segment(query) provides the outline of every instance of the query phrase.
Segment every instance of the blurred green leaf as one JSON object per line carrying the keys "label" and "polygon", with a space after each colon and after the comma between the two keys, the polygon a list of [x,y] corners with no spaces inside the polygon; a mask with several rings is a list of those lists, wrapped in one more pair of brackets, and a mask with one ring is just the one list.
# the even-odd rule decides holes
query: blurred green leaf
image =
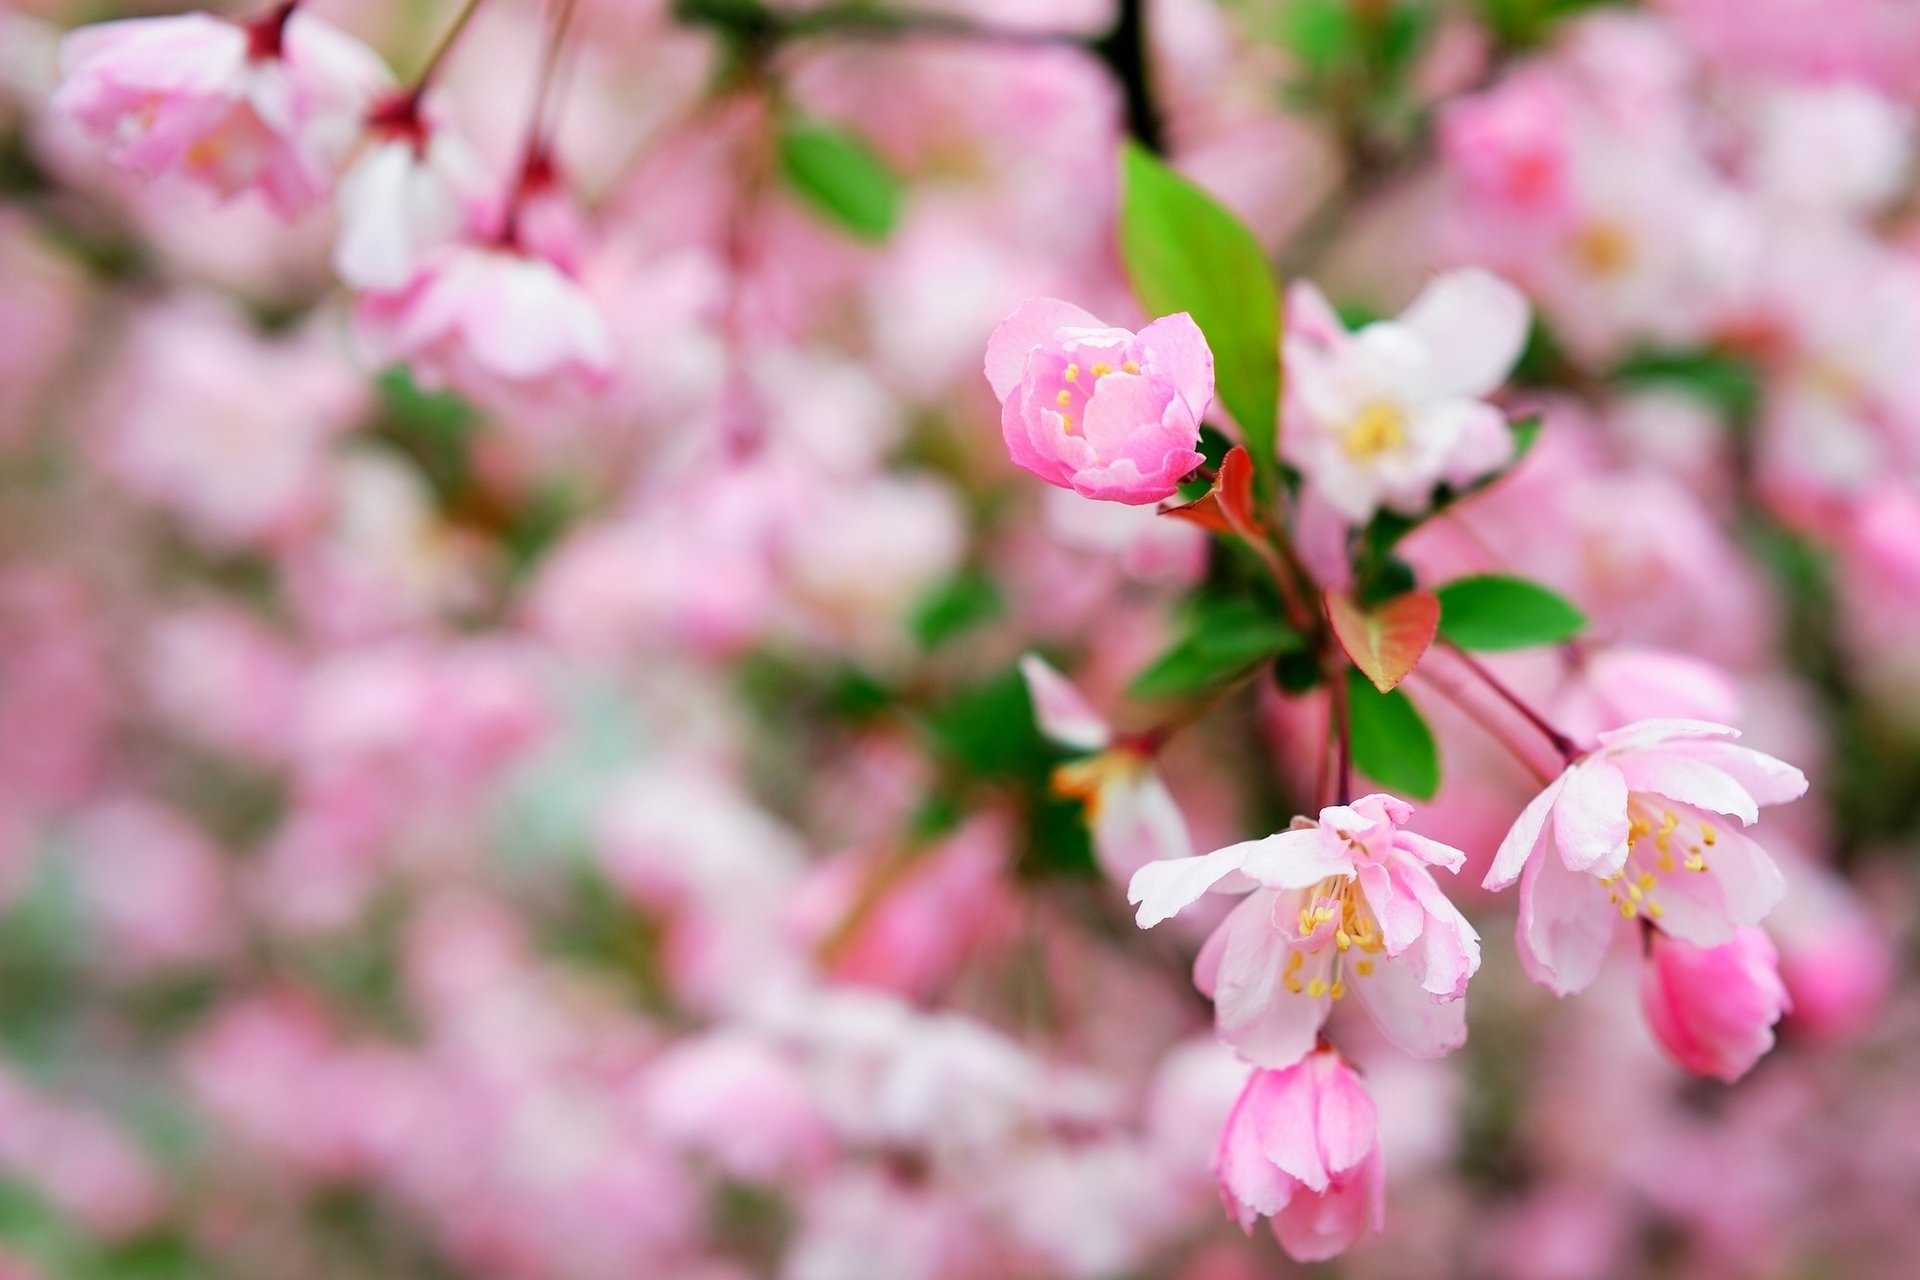
{"label": "blurred green leaf", "polygon": [[966,570],[938,586],[919,603],[908,622],[913,634],[923,650],[935,649],[956,636],[1004,615],[1005,600],[991,579],[977,570]]}
{"label": "blurred green leaf", "polygon": [[1613,370],[1614,379],[1630,386],[1663,385],[1695,397],[1737,424],[1752,420],[1760,401],[1759,373],[1751,362],[1743,358],[1715,351],[1641,351],[1630,356]]}
{"label": "blurred green leaf", "polygon": [[1441,605],[1440,633],[1465,650],[1505,650],[1561,643],[1576,636],[1587,625],[1585,615],[1567,600],[1544,586],[1513,576],[1488,574],[1459,578],[1436,589]]}
{"label": "blurred green leaf", "polygon": [[902,182],[881,156],[862,138],[843,128],[815,121],[791,122],[781,130],[778,145],[780,172],[787,183],[809,206],[857,238],[876,242],[886,239],[897,222],[902,201]]}
{"label": "blurred green leaf", "polygon": [[1201,603],[1188,634],[1136,677],[1129,690],[1133,697],[1144,699],[1184,696],[1203,693],[1238,675],[1257,662],[1304,648],[1304,639],[1296,630],[1251,600],[1233,599]]}
{"label": "blurred green leaf", "polygon": [[1440,774],[1437,748],[1431,731],[1413,702],[1399,689],[1382,695],[1359,670],[1349,669],[1347,676],[1348,716],[1354,767],[1389,790],[1419,801],[1430,800],[1438,788]]}
{"label": "blurred green leaf", "polygon": [[1144,309],[1155,317],[1183,311],[1190,314],[1213,350],[1218,397],[1239,425],[1258,472],[1270,476],[1276,463],[1280,377],[1280,299],[1270,264],[1252,231],[1210,196],[1137,145],[1128,144],[1122,153],[1123,193],[1119,232],[1121,252],[1131,284]]}

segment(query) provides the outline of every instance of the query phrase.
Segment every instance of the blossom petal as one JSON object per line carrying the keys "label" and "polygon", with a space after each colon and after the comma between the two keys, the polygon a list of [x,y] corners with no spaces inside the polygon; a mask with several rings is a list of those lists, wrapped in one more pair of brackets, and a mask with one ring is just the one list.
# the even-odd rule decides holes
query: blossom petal
{"label": "blossom petal", "polygon": [[1155,771],[1143,762],[1141,767],[1103,789],[1091,830],[1096,853],[1103,868],[1117,879],[1128,879],[1141,867],[1154,861],[1186,859],[1194,854],[1186,821],[1167,786]]}
{"label": "blossom petal", "polygon": [[985,358],[985,374],[997,398],[1004,402],[1021,381],[1027,357],[1032,350],[1045,344],[1062,328],[1099,328],[1102,323],[1083,309],[1062,300],[1041,297],[1025,300],[998,326],[988,342]]}
{"label": "blossom petal", "polygon": [[1280,1068],[1293,1065],[1312,1049],[1332,1004],[1325,985],[1333,954],[1332,950],[1309,956],[1296,975],[1304,985],[1320,980],[1322,995],[1289,992],[1283,981],[1289,949],[1286,935],[1267,919],[1256,924],[1242,920],[1237,911],[1223,944],[1214,985],[1217,1031],[1241,1056],[1261,1067]]}
{"label": "blossom petal", "polygon": [[1429,1058],[1442,1056],[1466,1041],[1465,1000],[1440,1000],[1424,988],[1416,952],[1377,963],[1371,975],[1352,977],[1349,987],[1383,1034],[1393,1045],[1414,1057]]}
{"label": "blossom petal", "polygon": [[1525,296],[1511,284],[1489,272],[1474,267],[1445,273],[1429,283],[1400,317],[1400,322],[1418,333],[1432,353],[1431,395],[1481,398],[1501,385],[1520,355],[1527,337],[1529,308]]}
{"label": "blossom petal", "polygon": [[1591,875],[1569,869],[1559,857],[1547,856],[1531,860],[1521,880],[1516,942],[1524,967],[1535,981],[1564,996],[1586,988],[1599,973],[1612,940],[1619,915],[1599,881]]}
{"label": "blossom petal", "polygon": [[1547,821],[1561,792],[1566,784],[1568,774],[1563,772],[1529,802],[1503,840],[1483,881],[1483,888],[1493,891],[1505,889],[1517,879],[1528,860],[1538,847]]}
{"label": "blossom petal", "polygon": [[1709,741],[1678,744],[1672,750],[1709,764],[1729,776],[1762,807],[1790,802],[1805,794],[1809,783],[1805,774],[1794,766],[1757,750],[1724,742]]}
{"label": "blossom petal", "polygon": [[1553,808],[1553,833],[1556,850],[1569,868],[1582,871],[1593,869],[1599,874],[1610,874],[1624,864],[1627,853],[1629,785],[1621,773],[1608,759],[1594,758],[1582,762],[1567,773],[1567,782]]}
{"label": "blossom petal", "polygon": [[1037,655],[1029,653],[1019,659],[1019,669],[1027,685],[1037,722],[1043,734],[1058,745],[1081,750],[1098,750],[1107,746],[1112,738],[1108,725],[1067,678]]}
{"label": "blossom petal", "polygon": [[1200,898],[1227,876],[1239,870],[1249,855],[1261,846],[1262,841],[1250,841],[1226,847],[1201,856],[1151,862],[1136,870],[1129,884],[1128,901],[1140,907],[1135,918],[1139,928],[1150,928],[1175,915]]}
{"label": "blossom petal", "polygon": [[1155,320],[1139,332],[1139,346],[1152,353],[1156,366],[1169,377],[1196,420],[1204,416],[1213,399],[1215,384],[1214,357],[1200,329],[1188,313],[1180,312]]}
{"label": "blossom petal", "polygon": [[1673,801],[1737,818],[1744,826],[1758,819],[1758,808],[1753,799],[1732,777],[1707,762],[1668,750],[1651,750],[1643,752],[1626,752],[1611,758],[1632,791],[1657,795]]}

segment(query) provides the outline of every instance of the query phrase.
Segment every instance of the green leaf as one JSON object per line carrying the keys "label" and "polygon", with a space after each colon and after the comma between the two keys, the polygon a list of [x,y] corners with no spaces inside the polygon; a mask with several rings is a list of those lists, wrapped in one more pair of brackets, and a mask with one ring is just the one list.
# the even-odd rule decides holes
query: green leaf
{"label": "green leaf", "polygon": [[1413,702],[1400,690],[1382,694],[1360,671],[1350,668],[1347,674],[1348,719],[1353,763],[1357,770],[1389,790],[1416,800],[1430,800],[1438,788],[1440,774],[1437,748],[1431,731]]}
{"label": "green leaf", "polygon": [[1251,601],[1233,600],[1216,603],[1201,610],[1188,634],[1137,676],[1130,688],[1131,695],[1142,700],[1186,696],[1204,692],[1236,676],[1255,663],[1305,647],[1301,634]]}
{"label": "green leaf", "polygon": [[1440,632],[1460,648],[1474,650],[1503,650],[1554,644],[1573,638],[1586,626],[1586,618],[1578,609],[1555,592],[1525,579],[1502,575],[1481,575],[1458,579],[1441,586],[1436,592],[1441,602]]}
{"label": "green leaf", "polygon": [[1212,197],[1137,145],[1128,144],[1123,153],[1123,194],[1119,231],[1121,252],[1132,287],[1146,311],[1156,317],[1183,311],[1191,314],[1214,354],[1217,395],[1239,426],[1259,474],[1270,475],[1276,464],[1280,375],[1280,298],[1267,257],[1251,231]]}
{"label": "green leaf", "polygon": [[911,632],[924,650],[934,650],[953,637],[1004,615],[1005,601],[991,579],[976,571],[968,570],[939,585],[918,603],[910,619]]}
{"label": "green leaf", "polygon": [[1614,378],[1630,386],[1665,386],[1693,396],[1738,424],[1752,421],[1761,397],[1758,372],[1750,359],[1711,351],[1640,351],[1628,357],[1612,372]]}
{"label": "green leaf", "polygon": [[884,241],[898,220],[902,194],[900,179],[877,153],[860,137],[843,129],[818,122],[794,122],[783,128],[779,138],[779,167],[784,180],[812,208],[861,240]]}

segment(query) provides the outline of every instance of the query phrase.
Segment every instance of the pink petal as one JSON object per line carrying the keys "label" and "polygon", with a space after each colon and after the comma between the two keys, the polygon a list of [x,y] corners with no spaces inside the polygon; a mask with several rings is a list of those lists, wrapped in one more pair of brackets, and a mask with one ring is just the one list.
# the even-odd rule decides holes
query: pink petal
{"label": "pink petal", "polygon": [[1582,871],[1593,869],[1599,874],[1610,874],[1624,865],[1629,825],[1627,810],[1629,788],[1621,772],[1605,759],[1591,758],[1572,768],[1553,810],[1553,829],[1555,848],[1568,867]]}
{"label": "pink petal", "polygon": [[1098,328],[1102,323],[1083,309],[1061,300],[1042,297],[1025,300],[998,326],[988,342],[985,358],[985,374],[997,398],[1004,401],[1021,381],[1028,353],[1049,343],[1061,328]]}
{"label": "pink petal", "polygon": [[1107,746],[1111,738],[1109,727],[1068,679],[1035,654],[1028,653],[1019,659],[1019,668],[1028,688],[1039,727],[1044,735],[1059,745],[1082,750],[1098,750]]}
{"label": "pink petal", "polygon": [[1214,357],[1200,329],[1188,313],[1182,312],[1157,319],[1139,332],[1139,344],[1152,358],[1155,371],[1171,379],[1195,421],[1204,416],[1213,399],[1215,382]]}
{"label": "pink petal", "polygon": [[1440,1000],[1424,988],[1419,966],[1415,953],[1377,963],[1372,975],[1351,978],[1350,989],[1384,1035],[1393,1045],[1412,1056],[1424,1058],[1441,1057],[1466,1041],[1465,1000]]}
{"label": "pink petal", "polygon": [[1753,799],[1733,778],[1711,764],[1666,750],[1653,749],[1639,752],[1625,752],[1610,758],[1630,789],[1640,793],[1649,793],[1715,813],[1733,816],[1745,825],[1758,819],[1758,808]]}
{"label": "pink petal", "polygon": [[1539,845],[1547,821],[1566,782],[1568,773],[1558,776],[1526,806],[1504,839],[1483,881],[1483,888],[1493,891],[1503,890],[1513,883]]}
{"label": "pink petal", "polygon": [[[1224,941],[1214,985],[1217,1031],[1242,1057],[1259,1066],[1279,1068],[1293,1065],[1312,1049],[1331,1008],[1331,996],[1289,992],[1282,981],[1289,949],[1285,934],[1266,919],[1255,923],[1235,913]],[[1302,983],[1328,980],[1332,949],[1310,958],[1296,974]]]}
{"label": "pink petal", "polygon": [[1484,270],[1470,268],[1446,273],[1431,281],[1398,319],[1423,339],[1432,355],[1430,392],[1435,396],[1481,398],[1500,386],[1520,355],[1527,336],[1529,307],[1524,295],[1507,282]]}
{"label": "pink petal", "polygon": [[[1165,784],[1151,766],[1143,762],[1139,769],[1104,788],[1092,832],[1097,857],[1105,870],[1116,879],[1128,879],[1142,866],[1154,861],[1186,859],[1193,855],[1191,838],[1182,813]],[[1225,891],[1225,885],[1216,884],[1216,890]]]}
{"label": "pink petal", "polygon": [[1516,940],[1524,968],[1535,981],[1564,996],[1582,990],[1596,978],[1607,954],[1619,915],[1597,878],[1567,868],[1559,857],[1547,856],[1531,860],[1521,880]]}

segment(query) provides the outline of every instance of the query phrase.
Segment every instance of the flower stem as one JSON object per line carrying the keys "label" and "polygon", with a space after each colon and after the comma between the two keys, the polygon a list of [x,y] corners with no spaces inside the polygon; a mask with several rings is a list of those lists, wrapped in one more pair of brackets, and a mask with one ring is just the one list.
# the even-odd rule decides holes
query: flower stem
{"label": "flower stem", "polygon": [[407,95],[416,105],[439,71],[447,56],[482,4],[484,0],[467,0],[427,57]]}
{"label": "flower stem", "polygon": [[1495,676],[1484,666],[1456,645],[1446,642],[1448,648],[1474,676],[1546,738],[1565,760],[1570,761],[1581,753],[1575,743],[1552,725],[1536,710]]}

